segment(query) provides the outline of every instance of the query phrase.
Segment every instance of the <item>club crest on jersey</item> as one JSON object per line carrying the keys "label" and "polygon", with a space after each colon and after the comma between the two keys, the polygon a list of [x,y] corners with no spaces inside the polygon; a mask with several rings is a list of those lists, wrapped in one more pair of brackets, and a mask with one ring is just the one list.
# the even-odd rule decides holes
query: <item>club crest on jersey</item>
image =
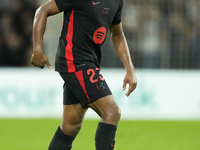
{"label": "club crest on jersey", "polygon": [[106,31],[105,27],[101,27],[99,28],[94,32],[93,36],[93,40],[96,44],[100,44],[103,43],[104,40],[106,36]]}
{"label": "club crest on jersey", "polygon": [[103,13],[102,14],[104,18],[107,18],[109,14],[110,8],[105,8],[104,6],[103,11]]}
{"label": "club crest on jersey", "polygon": [[97,90],[102,91],[105,89],[105,84],[104,86],[103,82],[99,83],[96,84]]}

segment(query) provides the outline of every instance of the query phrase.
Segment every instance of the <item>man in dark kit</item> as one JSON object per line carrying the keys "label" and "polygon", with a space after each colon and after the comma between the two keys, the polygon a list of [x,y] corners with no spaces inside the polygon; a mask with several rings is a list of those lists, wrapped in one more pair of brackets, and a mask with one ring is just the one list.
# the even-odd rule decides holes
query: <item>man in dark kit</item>
{"label": "man in dark kit", "polygon": [[70,150],[72,147],[72,143],[80,129],[86,112],[89,108],[93,109],[101,118],[96,131],[95,140],[96,150],[113,150],[115,143],[115,134],[119,120],[121,115],[120,110],[113,97],[111,92],[108,87],[105,80],[100,72],[101,54],[101,47],[105,40],[108,31],[110,30],[112,41],[117,53],[123,64],[126,70],[125,77],[123,83],[123,90],[125,90],[128,83],[130,85],[126,94],[128,97],[137,85],[137,80],[135,74],[135,69],[132,62],[126,40],[122,29],[121,16],[123,4],[123,0],[50,0],[37,9],[34,20],[33,31],[33,53],[31,59],[32,64],[37,67],[44,68],[44,64],[46,64],[48,68],[52,68],[47,58],[43,52],[43,37],[46,27],[47,17],[64,11],[63,25],[56,56],[55,69],[60,74],[64,81],[63,112],[63,119],[61,124],[58,128],[49,146],[49,150]]}

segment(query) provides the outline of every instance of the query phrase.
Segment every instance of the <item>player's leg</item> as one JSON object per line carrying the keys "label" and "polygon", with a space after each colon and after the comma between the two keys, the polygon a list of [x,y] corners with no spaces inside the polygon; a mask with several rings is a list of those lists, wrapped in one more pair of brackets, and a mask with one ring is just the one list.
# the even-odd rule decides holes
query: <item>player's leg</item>
{"label": "player's leg", "polygon": [[95,140],[96,150],[112,150],[114,149],[115,141],[115,135],[117,128],[117,126],[121,116],[120,110],[114,99],[112,95],[108,95],[108,96],[103,97],[92,103],[88,104],[88,106],[98,113],[101,118],[100,122],[99,122],[95,137]]}
{"label": "player's leg", "polygon": [[[49,150],[70,150],[72,146],[72,143],[74,139],[78,133],[81,127],[84,116],[87,110],[87,108],[82,107],[77,98],[76,97],[75,92],[74,94],[70,88],[69,88],[67,83],[65,83],[63,87],[64,91],[63,100],[63,117],[61,125],[58,128],[49,146]],[[72,82],[76,82],[73,77],[75,76],[72,74],[64,74],[63,76],[68,79]],[[78,90],[78,89],[76,86],[75,88]]]}
{"label": "player's leg", "polygon": [[101,122],[114,125],[117,126],[121,116],[121,112],[120,109],[116,103],[112,95],[108,95],[108,96],[103,97],[87,105],[90,107],[101,117],[101,121],[99,122]]}
{"label": "player's leg", "polygon": [[87,110],[87,108],[83,108],[80,104],[64,105],[63,115],[63,119],[61,124],[58,128],[49,146],[49,150],[70,150],[72,146],[72,143],[74,139],[78,133],[81,127],[85,113]]}
{"label": "player's leg", "polygon": [[68,105],[64,105],[63,117],[62,121],[61,126],[60,125],[62,131],[67,135],[74,137],[77,135],[82,125],[83,120],[86,112],[87,110],[87,108],[83,108],[79,102],[78,104]]}

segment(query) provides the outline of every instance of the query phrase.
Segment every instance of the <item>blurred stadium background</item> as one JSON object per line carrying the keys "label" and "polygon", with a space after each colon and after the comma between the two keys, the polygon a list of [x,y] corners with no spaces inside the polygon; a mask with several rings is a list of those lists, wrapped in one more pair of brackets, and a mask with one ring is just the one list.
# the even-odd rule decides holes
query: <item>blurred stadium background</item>
{"label": "blurred stadium background", "polygon": [[[116,150],[124,149],[135,150],[199,150],[200,146],[199,142],[200,136],[200,57],[200,0],[124,0],[123,19],[123,27],[129,46],[132,59],[135,67],[138,80],[138,87],[129,98],[126,98],[124,93],[121,88],[124,75],[124,71],[123,66],[113,48],[109,35],[102,49],[102,72],[108,83],[118,104],[122,110],[122,120],[118,129]],[[35,10],[47,0],[1,0],[0,3],[0,149],[4,150],[47,149],[48,144],[61,120],[62,112],[62,86],[63,82],[57,73],[52,70],[45,69],[43,70],[30,66],[30,59],[32,51],[32,27]],[[61,28],[62,20],[62,13],[49,18],[44,39],[44,50],[49,59],[52,66],[54,66],[54,59]],[[74,142],[74,149],[94,149],[93,138],[97,122],[99,118],[95,113],[89,110],[78,139]],[[85,136],[91,140],[85,141]]]}

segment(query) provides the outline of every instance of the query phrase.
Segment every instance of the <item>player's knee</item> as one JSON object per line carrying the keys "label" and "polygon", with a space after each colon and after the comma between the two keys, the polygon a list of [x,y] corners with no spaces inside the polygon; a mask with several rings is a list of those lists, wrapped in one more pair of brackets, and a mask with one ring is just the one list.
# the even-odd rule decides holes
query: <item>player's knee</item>
{"label": "player's knee", "polygon": [[75,137],[78,133],[80,130],[82,126],[82,123],[77,123],[79,124],[72,124],[74,125],[70,124],[61,124],[61,128],[62,130],[66,135],[73,136]]}
{"label": "player's knee", "polygon": [[115,114],[114,114],[117,120],[118,120],[118,122],[121,117],[121,111],[119,107],[117,110],[116,108]]}
{"label": "player's knee", "polygon": [[121,112],[120,108],[117,108],[106,112],[104,115],[103,117],[102,115],[102,119],[107,122],[110,122],[111,124],[114,123],[114,124],[118,123],[121,117]]}
{"label": "player's knee", "polygon": [[64,130],[66,130],[77,131],[77,132],[81,129],[82,125],[80,122],[79,124],[75,124],[71,125],[67,124],[69,125],[64,125],[62,126]]}

